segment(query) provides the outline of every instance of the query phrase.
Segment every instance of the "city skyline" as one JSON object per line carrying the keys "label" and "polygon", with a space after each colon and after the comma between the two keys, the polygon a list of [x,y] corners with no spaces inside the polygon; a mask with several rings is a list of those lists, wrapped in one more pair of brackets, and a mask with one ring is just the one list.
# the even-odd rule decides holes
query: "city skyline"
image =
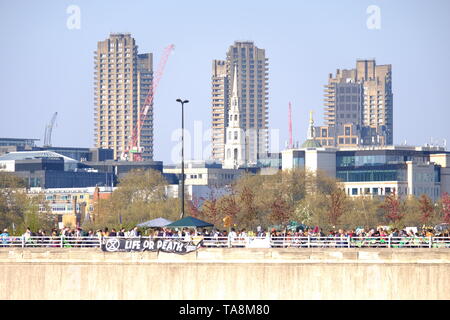
{"label": "city skyline", "polygon": [[[92,54],[99,40],[107,38],[111,32],[130,32],[139,45],[139,52],[153,52],[154,63],[158,63],[164,46],[175,43],[175,53],[170,56],[154,104],[154,159],[170,163],[172,150],[179,143],[172,135],[179,127],[180,111],[175,99],[182,96],[191,101],[186,110],[186,126],[193,138],[195,121],[201,121],[203,134],[211,127],[211,61],[221,57],[230,44],[237,40],[251,40],[259,47],[265,49],[270,62],[269,129],[280,129],[280,152],[288,139],[287,126],[288,102],[292,101],[294,141],[304,142],[309,110],[315,110],[315,125],[323,125],[323,87],[333,70],[353,68],[355,59],[372,59],[393,66],[394,120],[394,144],[402,144],[406,138],[409,145],[422,145],[430,142],[430,138],[450,139],[450,135],[445,122],[448,111],[445,95],[445,76],[450,68],[448,58],[449,44],[437,36],[438,32],[448,33],[450,23],[444,16],[450,5],[444,1],[436,1],[431,5],[409,2],[363,1],[359,3],[322,1],[320,5],[304,2],[300,4],[289,2],[283,8],[266,2],[264,7],[254,8],[251,2],[238,5],[241,10],[221,8],[221,15],[230,17],[228,21],[216,25],[218,30],[212,31],[204,30],[206,26],[213,26],[216,18],[207,15],[218,8],[212,4],[207,5],[178,3],[169,22],[165,19],[173,3],[149,5],[139,2],[131,13],[124,4],[112,2],[107,14],[99,11],[103,5],[80,1],[73,4],[79,6],[81,14],[81,25],[78,31],[66,27],[68,1],[54,4],[44,3],[21,2],[11,5],[1,4],[1,33],[7,44],[1,54],[3,99],[0,137],[40,138],[39,144],[43,143],[44,129],[54,112],[58,112],[58,125],[54,130],[52,139],[55,146],[92,147],[94,126],[92,120],[94,89],[92,81]],[[368,29],[367,20],[370,16],[366,10],[371,4],[381,8],[381,26],[379,30]],[[201,153],[188,149],[185,157],[207,159],[212,152],[205,150]],[[151,8],[164,12],[160,16],[154,15],[152,22],[144,21],[145,11]],[[331,24],[339,37],[328,39],[327,44],[321,44]],[[270,17],[279,23],[264,25],[264,20]],[[252,7],[256,15],[246,14]],[[420,131],[415,129],[420,121]]]}

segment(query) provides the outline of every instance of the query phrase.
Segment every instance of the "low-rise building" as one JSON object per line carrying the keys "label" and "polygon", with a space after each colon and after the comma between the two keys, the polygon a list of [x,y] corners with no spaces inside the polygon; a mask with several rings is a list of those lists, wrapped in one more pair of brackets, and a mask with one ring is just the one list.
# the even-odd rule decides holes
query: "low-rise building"
{"label": "low-rise building", "polygon": [[10,152],[24,151],[28,151],[32,150],[35,146],[35,141],[37,141],[40,139],[33,139],[11,138],[0,138],[0,156]]}
{"label": "low-rise building", "polygon": [[114,178],[113,174],[98,172],[94,169],[78,161],[52,151],[24,151],[22,152],[13,152],[0,156],[0,171],[9,172],[25,180],[28,188],[38,187],[43,188],[64,188],[93,187],[99,185],[110,186]]}
{"label": "low-rise building", "polygon": [[82,162],[90,161],[93,162],[112,160],[114,155],[114,149],[94,148],[70,147],[34,147],[32,151],[51,151],[73,159]]}
{"label": "low-rise building", "polygon": [[[202,201],[208,199],[220,197],[230,192],[230,185],[240,177],[248,170],[244,169],[228,169],[222,168],[222,164],[215,162],[190,160],[185,163],[184,174],[185,172],[185,190],[187,199],[192,200],[198,200]],[[181,176],[181,165],[175,165],[171,166],[165,166],[163,170],[165,175],[175,175],[178,180],[177,184],[172,183],[169,188],[169,194],[173,197],[179,197]]]}
{"label": "low-rise building", "polygon": [[394,192],[401,196],[411,195],[418,196],[425,194],[434,200],[439,199],[444,192],[450,193],[450,153],[439,147],[382,146],[381,146],[380,147],[352,148],[303,148],[286,150],[282,151],[282,167],[284,171],[295,168],[301,168],[313,171],[321,170],[341,181],[347,194],[351,196],[371,195],[376,196],[383,196]]}
{"label": "low-rise building", "polygon": [[[151,169],[163,173],[163,162],[161,161],[146,160],[137,162],[120,160],[108,160],[104,161],[88,161],[84,162],[84,164],[102,173],[107,174],[113,174],[119,180],[132,170],[138,169],[147,170]],[[118,182],[115,180],[114,184]]]}
{"label": "low-rise building", "polygon": [[71,221],[73,226],[80,223],[81,220],[85,221],[88,220],[92,221],[95,220],[95,207],[100,199],[108,199],[111,195],[114,189],[110,187],[88,187],[84,188],[32,188],[28,189],[27,194],[30,196],[36,196],[41,195],[44,197],[44,201],[40,206],[39,210],[42,212],[49,212],[57,217],[58,222],[66,222]]}
{"label": "low-rise building", "polygon": [[[186,161],[184,170],[185,176],[185,185],[206,185],[214,187],[221,187],[229,185],[243,174],[246,170],[234,169],[223,169],[221,163],[204,161],[192,161]],[[175,174],[180,177],[181,175],[181,165],[176,165],[172,166],[165,166],[162,172]]]}

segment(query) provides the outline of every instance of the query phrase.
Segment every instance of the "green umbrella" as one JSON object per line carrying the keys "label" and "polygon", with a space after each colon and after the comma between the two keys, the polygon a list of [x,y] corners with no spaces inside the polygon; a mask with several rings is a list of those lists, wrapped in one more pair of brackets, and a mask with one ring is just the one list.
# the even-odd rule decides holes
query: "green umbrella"
{"label": "green umbrella", "polygon": [[214,225],[210,223],[200,220],[190,216],[184,218],[174,222],[166,226],[166,227],[173,228],[194,227],[213,227]]}

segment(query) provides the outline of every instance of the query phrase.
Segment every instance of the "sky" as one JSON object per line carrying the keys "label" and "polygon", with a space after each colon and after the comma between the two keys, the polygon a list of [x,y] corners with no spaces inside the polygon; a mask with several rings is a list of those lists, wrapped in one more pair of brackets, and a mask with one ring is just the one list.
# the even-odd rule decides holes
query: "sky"
{"label": "sky", "polygon": [[[185,106],[186,146],[186,158],[207,159],[210,153],[211,101],[211,65],[213,59],[224,59],[229,46],[236,40],[252,40],[257,47],[265,49],[269,62],[269,127],[280,135],[271,147],[271,151],[283,150],[288,137],[288,102],[292,103],[294,141],[305,141],[310,109],[314,111],[315,125],[323,124],[323,91],[329,74],[341,69],[354,68],[357,59],[376,59],[377,64],[391,64],[393,72],[394,120],[394,144],[423,145],[432,141],[443,144],[444,139],[450,142],[450,106],[448,78],[450,71],[450,0],[417,1],[413,0],[362,0],[268,1],[262,0],[192,1],[170,0],[158,1],[70,0],[10,1],[0,0],[0,94],[0,137],[31,138],[41,139],[36,144],[43,145],[45,127],[55,111],[58,115],[52,137],[53,146],[94,147],[94,53],[98,41],[106,40],[111,32],[129,32],[136,39],[139,53],[153,52],[155,68],[166,46],[174,43],[175,49],[169,58],[154,101],[154,158],[168,164],[178,161],[179,138],[175,134],[181,126],[180,105],[175,100],[180,97],[191,101]],[[374,21],[373,5],[379,11],[379,19]],[[73,6],[80,11],[75,21]]]}

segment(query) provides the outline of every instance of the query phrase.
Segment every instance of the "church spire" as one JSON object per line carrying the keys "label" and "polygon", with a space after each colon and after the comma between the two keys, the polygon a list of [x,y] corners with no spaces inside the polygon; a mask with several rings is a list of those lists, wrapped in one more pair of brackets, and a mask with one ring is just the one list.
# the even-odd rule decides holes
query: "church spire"
{"label": "church spire", "polygon": [[245,135],[245,131],[241,128],[240,117],[239,102],[237,78],[237,67],[235,64],[231,95],[231,105],[228,114],[228,124],[226,130],[225,156],[224,163],[224,168],[237,168],[246,164]]}
{"label": "church spire", "polygon": [[237,67],[235,64],[234,69],[233,82],[232,86],[231,103],[231,111],[238,114],[239,112],[239,102],[237,84]]}
{"label": "church spire", "polygon": [[315,133],[313,115],[313,111],[310,111],[310,116],[308,129],[307,136],[307,140],[303,143],[301,147],[304,148],[319,148],[321,147],[321,143],[317,140],[315,138]]}
{"label": "church spire", "polygon": [[237,67],[235,64],[234,69],[233,81],[232,92],[232,96],[236,96],[238,95],[237,88]]}
{"label": "church spire", "polygon": [[308,130],[307,135],[307,139],[313,139],[315,138],[314,125],[313,115],[313,111],[310,111],[310,117]]}

